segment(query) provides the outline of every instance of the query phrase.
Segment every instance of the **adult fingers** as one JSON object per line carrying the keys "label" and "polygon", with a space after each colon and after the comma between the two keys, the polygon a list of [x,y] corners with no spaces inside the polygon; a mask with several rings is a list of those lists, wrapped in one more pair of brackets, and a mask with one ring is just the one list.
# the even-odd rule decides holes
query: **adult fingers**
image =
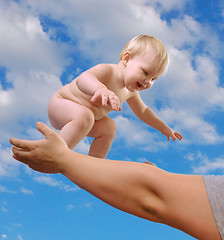
{"label": "adult fingers", "polygon": [[[10,138],[9,140],[11,144],[19,148],[23,149],[27,149],[29,150],[35,147],[37,142],[39,142],[39,140],[23,140],[14,138]],[[36,126],[39,131],[45,136],[48,137],[53,134],[55,134],[55,132],[46,125],[45,124],[41,122],[37,122]]]}
{"label": "adult fingers", "polygon": [[55,134],[56,133],[45,124],[42,122],[37,122],[36,124],[36,128],[47,138],[48,138]]}
{"label": "adult fingers", "polygon": [[17,147],[17,148],[24,149],[28,149],[26,150],[32,149],[33,145],[34,145],[34,141],[24,140],[14,138],[10,138],[9,140],[11,144]]}
{"label": "adult fingers", "polygon": [[13,158],[16,159],[16,160],[26,164],[28,164],[28,157],[30,154],[30,152],[29,151],[25,151],[22,149],[16,148],[18,147],[13,147],[12,150],[13,154]]}

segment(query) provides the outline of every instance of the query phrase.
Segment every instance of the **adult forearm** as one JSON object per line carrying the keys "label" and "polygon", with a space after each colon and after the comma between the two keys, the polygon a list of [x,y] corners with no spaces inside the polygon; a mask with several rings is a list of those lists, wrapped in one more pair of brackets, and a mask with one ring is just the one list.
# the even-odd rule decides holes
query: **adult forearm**
{"label": "adult forearm", "polygon": [[117,208],[143,218],[153,221],[161,222],[181,230],[201,240],[220,239],[205,189],[202,176],[185,175],[169,173],[151,165],[142,163],[118,161],[113,161],[91,157],[73,152],[67,146],[63,139],[52,130],[42,123],[37,123],[38,130],[45,135],[46,139],[33,141],[14,139],[9,140],[14,145],[13,149],[13,157],[17,160],[26,164],[34,170],[46,173],[61,173],[82,188],[111,205]]}
{"label": "adult forearm", "polygon": [[65,158],[66,163],[64,166],[62,174],[64,175],[79,186],[105,202],[117,208],[143,218],[153,221],[159,221],[157,213],[160,203],[158,194],[157,183],[158,175],[163,174],[163,171],[153,166],[141,163],[118,161],[113,161],[102,159],[94,158],[79,154],[71,151]]}

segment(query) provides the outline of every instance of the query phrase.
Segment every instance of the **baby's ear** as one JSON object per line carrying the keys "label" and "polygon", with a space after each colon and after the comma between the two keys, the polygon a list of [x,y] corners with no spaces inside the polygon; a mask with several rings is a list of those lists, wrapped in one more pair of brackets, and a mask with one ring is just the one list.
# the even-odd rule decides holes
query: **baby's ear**
{"label": "baby's ear", "polygon": [[126,65],[131,58],[131,52],[127,51],[126,51],[123,56],[122,60],[125,65]]}

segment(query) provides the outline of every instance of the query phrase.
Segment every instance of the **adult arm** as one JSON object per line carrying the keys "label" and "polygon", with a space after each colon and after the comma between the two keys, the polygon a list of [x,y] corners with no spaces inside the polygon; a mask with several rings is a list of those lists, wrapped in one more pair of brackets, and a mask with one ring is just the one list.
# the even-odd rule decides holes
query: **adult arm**
{"label": "adult arm", "polygon": [[42,123],[38,123],[37,127],[46,137],[46,139],[37,141],[31,141],[15,139],[10,139],[10,142],[16,147],[13,147],[13,155],[15,159],[26,164],[35,170],[46,173],[61,173],[73,182],[79,186],[105,202],[121,210],[148,220],[166,224],[173,227],[181,230],[198,239],[205,240],[219,240],[220,238],[209,203],[205,189],[202,176],[185,175],[169,173],[149,164],[133,162],[115,161],[95,158],[76,153],[68,149],[62,138]]}

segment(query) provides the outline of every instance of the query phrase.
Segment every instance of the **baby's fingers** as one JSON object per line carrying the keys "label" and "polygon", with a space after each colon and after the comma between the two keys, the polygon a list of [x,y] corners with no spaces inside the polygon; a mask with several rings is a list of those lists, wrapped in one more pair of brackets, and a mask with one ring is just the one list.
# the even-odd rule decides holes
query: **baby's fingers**
{"label": "baby's fingers", "polygon": [[[176,137],[174,133],[173,132],[168,136],[166,137],[168,138],[172,138],[173,141],[177,140],[176,139]],[[169,142],[169,139],[168,140]]]}
{"label": "baby's fingers", "polygon": [[120,105],[120,101],[118,97],[116,96],[112,96],[114,95],[110,96],[109,95],[109,100],[110,104],[115,111],[120,111],[121,109]]}
{"label": "baby's fingers", "polygon": [[180,142],[183,138],[181,134],[177,132],[174,133],[174,134],[176,138],[180,140]]}
{"label": "baby's fingers", "polygon": [[96,93],[95,93],[92,97],[90,101],[93,103],[95,103],[100,96],[100,94]]}
{"label": "baby's fingers", "polygon": [[106,94],[102,94],[101,99],[102,97],[102,106],[107,106],[108,99],[108,95]]}

